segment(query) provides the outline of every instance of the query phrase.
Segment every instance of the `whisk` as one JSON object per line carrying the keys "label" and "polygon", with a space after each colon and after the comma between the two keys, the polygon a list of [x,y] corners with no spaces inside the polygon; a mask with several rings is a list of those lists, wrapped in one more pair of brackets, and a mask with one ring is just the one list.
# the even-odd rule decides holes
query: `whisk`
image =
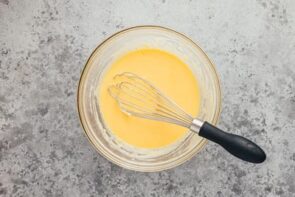
{"label": "whisk", "polygon": [[117,102],[121,110],[126,114],[142,118],[166,122],[178,125],[186,128],[202,137],[203,137],[220,145],[230,153],[235,156],[243,160],[254,163],[260,163],[264,161],[266,157],[266,155],[260,147],[251,141],[241,136],[225,132],[221,130],[209,123],[193,117],[186,112],[178,105],[153,85],[146,80],[133,73],[124,72],[126,73],[119,74],[114,77],[114,85],[110,86],[108,90],[110,94]]}

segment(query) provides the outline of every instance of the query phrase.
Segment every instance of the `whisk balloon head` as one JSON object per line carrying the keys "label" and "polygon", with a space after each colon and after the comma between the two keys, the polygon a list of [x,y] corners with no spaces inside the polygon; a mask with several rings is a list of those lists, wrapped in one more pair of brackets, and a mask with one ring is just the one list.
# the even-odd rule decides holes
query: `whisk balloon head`
{"label": "whisk balloon head", "polygon": [[108,88],[109,93],[118,103],[120,108],[124,113],[138,117],[143,118],[159,121],[163,121],[175,124],[189,128],[192,122],[193,118],[188,114],[180,107],[176,103],[166,96],[162,92],[149,82],[133,73],[125,72],[126,73],[119,74],[114,77],[114,84]]}

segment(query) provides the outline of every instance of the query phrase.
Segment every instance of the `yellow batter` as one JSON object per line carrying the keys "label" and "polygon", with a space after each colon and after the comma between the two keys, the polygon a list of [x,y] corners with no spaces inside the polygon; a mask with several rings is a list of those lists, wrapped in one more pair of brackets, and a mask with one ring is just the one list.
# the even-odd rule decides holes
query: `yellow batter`
{"label": "yellow batter", "polygon": [[145,148],[159,148],[171,144],[184,136],[188,129],[175,125],[167,123],[143,119],[127,115],[120,111],[119,107],[115,100],[110,96],[107,90],[109,86],[113,84],[113,77],[117,74],[125,72],[132,72],[149,81],[173,100],[190,114],[195,117],[198,113],[200,102],[200,97],[198,85],[196,80],[188,66],[177,57],[174,55],[167,52],[156,49],[140,49],[126,54],[114,62],[104,74],[100,89],[98,90],[99,96],[99,102],[104,121],[110,130],[120,139],[134,146]]}

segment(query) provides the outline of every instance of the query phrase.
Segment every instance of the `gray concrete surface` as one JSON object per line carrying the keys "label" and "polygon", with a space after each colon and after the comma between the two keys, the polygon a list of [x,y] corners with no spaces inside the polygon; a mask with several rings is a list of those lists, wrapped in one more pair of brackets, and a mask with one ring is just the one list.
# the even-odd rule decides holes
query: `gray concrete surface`
{"label": "gray concrete surface", "polygon": [[[0,0],[0,165],[0,196],[129,196],[216,196],[220,197],[239,196],[283,196],[288,197],[295,196],[295,10],[295,1],[288,0],[282,1],[266,0],[248,1],[225,0],[215,1],[211,0],[183,1],[170,0],[154,1],[141,1],[137,0],[117,1],[88,0],[74,1]],[[97,153],[88,142],[79,124],[76,106],[76,93],[79,77],[85,62],[93,49],[103,40],[117,31],[131,26],[149,24],[166,26],[186,34],[201,45],[215,63],[221,79],[223,94],[223,107],[219,126],[250,138],[262,146],[268,154],[267,161],[260,165],[249,164],[235,159],[216,145],[211,143],[199,154],[185,164],[173,169],[156,173],[141,173],[126,170],[112,164]]]}

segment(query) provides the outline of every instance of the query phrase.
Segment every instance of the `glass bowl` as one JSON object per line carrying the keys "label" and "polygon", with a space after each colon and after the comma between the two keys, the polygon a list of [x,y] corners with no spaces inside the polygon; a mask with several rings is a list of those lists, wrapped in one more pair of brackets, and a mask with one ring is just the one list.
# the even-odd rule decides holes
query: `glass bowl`
{"label": "glass bowl", "polygon": [[159,149],[147,149],[134,147],[122,141],[112,134],[104,122],[101,112],[97,96],[97,91],[100,87],[100,83],[106,69],[118,58],[130,51],[143,48],[155,48],[163,50],[173,54],[178,57],[189,66],[197,80],[199,85],[201,98],[200,111],[198,117],[211,123],[216,124],[219,118],[221,105],[221,96],[219,80],[214,66],[207,56],[197,44],[185,36],[173,30],[167,28],[156,26],[137,26],[118,32],[107,39],[96,48],[89,58],[85,66],[80,79],[78,91],[78,108],[80,120],[84,130],[89,140],[98,152],[110,161],[124,168],[138,171],[153,172],[168,169],[179,165],[190,159],[199,151],[203,148],[207,141],[193,133],[189,131],[183,138],[172,144]]}

